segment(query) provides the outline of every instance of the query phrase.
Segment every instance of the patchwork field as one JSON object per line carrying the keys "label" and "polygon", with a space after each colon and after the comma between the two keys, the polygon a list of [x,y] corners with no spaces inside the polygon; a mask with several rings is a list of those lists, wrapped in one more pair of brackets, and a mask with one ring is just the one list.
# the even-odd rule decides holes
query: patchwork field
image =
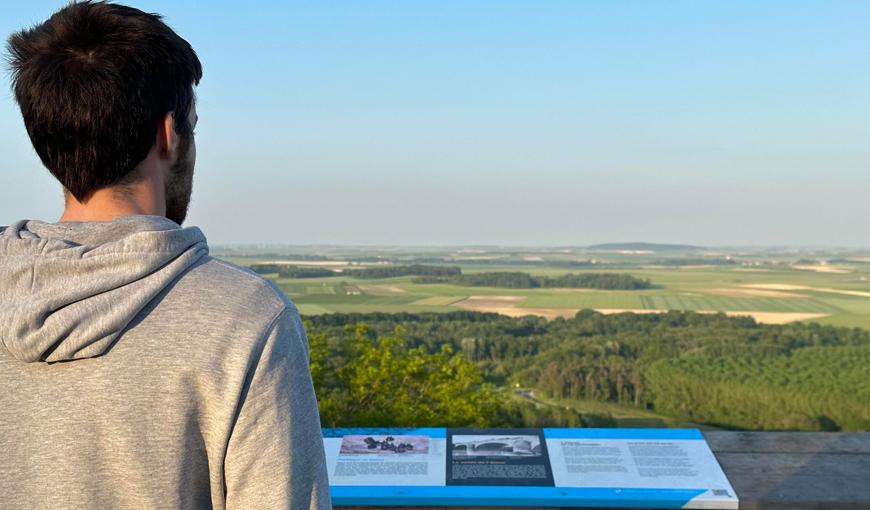
{"label": "patchwork field", "polygon": [[[579,317],[576,321],[560,322],[586,308],[605,314],[655,314],[678,310],[746,316],[765,324],[809,322],[870,329],[870,258],[801,253],[661,254],[646,249],[640,258],[622,252],[605,254],[566,250],[501,252],[489,249],[431,250],[313,247],[303,252],[297,247],[283,257],[278,253],[223,258],[251,268],[274,282],[297,304],[316,340],[337,353],[335,371],[347,361],[345,344],[332,338],[351,338],[349,328],[361,318],[328,314],[376,312],[389,315],[363,318],[383,336],[401,325],[413,341],[433,352],[449,341],[495,385],[511,414],[536,425],[577,426],[578,414],[586,426],[654,427],[731,427],[773,430],[865,430],[865,422],[857,421],[866,391],[864,374],[867,332],[785,326],[759,328],[749,322],[676,314],[673,321],[633,317]],[[530,325],[526,320],[484,320],[465,311],[491,312],[514,317],[538,316],[549,320]],[[460,312],[453,316],[388,316],[399,312]]]}
{"label": "patchwork field", "polygon": [[641,290],[603,290],[581,289],[468,287],[446,283],[424,284],[415,282],[412,276],[377,279],[354,278],[352,271],[357,268],[390,266],[368,261],[383,256],[383,250],[360,250],[327,255],[323,260],[271,257],[225,257],[241,265],[272,263],[337,270],[335,276],[316,278],[282,278],[276,273],[264,275],[277,283],[297,305],[303,315],[343,312],[405,312],[473,310],[500,313],[512,316],[537,315],[549,318],[573,316],[580,309],[592,309],[607,313],[656,313],[669,310],[687,310],[709,313],[721,312],[730,315],[748,315],[763,323],[782,323],[801,321],[870,328],[870,258],[855,257],[835,265],[820,263],[772,263],[762,254],[753,255],[755,262],[727,265],[692,264],[674,267],[652,264],[643,259],[631,264],[630,257],[621,253],[601,268],[565,267],[565,256],[560,253],[514,253],[511,259],[501,262],[502,255],[477,253],[445,258],[443,262],[426,260],[426,264],[460,267],[463,274],[494,272],[525,272],[537,277],[594,272],[621,273],[651,280],[653,288]]}

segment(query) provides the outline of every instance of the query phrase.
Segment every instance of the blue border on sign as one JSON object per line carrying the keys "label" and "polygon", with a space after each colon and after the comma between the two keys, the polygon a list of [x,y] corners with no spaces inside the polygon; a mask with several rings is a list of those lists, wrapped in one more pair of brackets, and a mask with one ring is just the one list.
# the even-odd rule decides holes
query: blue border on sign
{"label": "blue border on sign", "polygon": [[324,438],[338,438],[349,435],[423,435],[435,438],[446,438],[446,428],[400,428],[392,427],[390,428],[322,428],[322,434]]}
{"label": "blue border on sign", "polygon": [[544,428],[544,436],[548,439],[566,439],[570,438],[581,439],[613,439],[672,440],[705,440],[699,429],[664,429],[660,428],[642,429],[596,428]]}
{"label": "blue border on sign", "polygon": [[[544,436],[548,439],[565,439],[569,438],[584,439],[614,439],[673,440],[705,440],[699,429],[654,429],[584,428],[543,428]],[[375,427],[361,428],[322,428],[323,437],[337,438],[346,435],[364,435],[368,434],[379,435],[390,434],[425,435],[435,438],[446,438],[446,428],[379,428]]]}
{"label": "blue border on sign", "polygon": [[476,486],[408,486],[403,487],[385,486],[330,486],[333,505],[339,506],[361,505],[388,506],[519,506],[566,507],[680,508],[697,496],[704,493],[707,489],[652,489],[630,488],[568,488],[546,487]]}

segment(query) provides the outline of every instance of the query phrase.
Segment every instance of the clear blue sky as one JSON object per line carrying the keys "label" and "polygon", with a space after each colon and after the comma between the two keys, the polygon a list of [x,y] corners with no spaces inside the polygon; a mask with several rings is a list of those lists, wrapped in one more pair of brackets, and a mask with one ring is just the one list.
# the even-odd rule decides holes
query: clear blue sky
{"label": "clear blue sky", "polygon": [[[169,24],[195,47],[204,65],[204,78],[198,90],[197,167],[189,224],[200,225],[212,243],[255,242],[357,244],[467,244],[558,245],[635,240],[726,245],[837,245],[870,247],[870,1],[508,1],[183,2],[177,1],[132,1],[136,7],[164,14]],[[0,99],[0,151],[4,177],[0,195],[0,225],[25,217],[56,220],[61,210],[61,192],[30,147],[5,74]],[[45,18],[64,2],[5,2],[0,28],[4,35]]]}

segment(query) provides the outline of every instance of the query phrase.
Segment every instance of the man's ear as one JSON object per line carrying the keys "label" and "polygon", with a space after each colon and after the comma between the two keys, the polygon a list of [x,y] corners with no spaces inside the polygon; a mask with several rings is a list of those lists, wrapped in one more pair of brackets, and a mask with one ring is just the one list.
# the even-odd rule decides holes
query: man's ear
{"label": "man's ear", "polygon": [[177,148],[178,144],[178,136],[175,130],[174,116],[174,112],[168,112],[161,120],[158,124],[156,144],[158,155],[165,158],[171,159]]}

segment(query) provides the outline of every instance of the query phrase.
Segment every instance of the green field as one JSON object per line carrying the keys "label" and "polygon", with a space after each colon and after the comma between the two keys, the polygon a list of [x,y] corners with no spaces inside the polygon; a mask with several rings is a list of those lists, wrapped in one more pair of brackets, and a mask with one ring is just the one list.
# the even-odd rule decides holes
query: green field
{"label": "green field", "polygon": [[[338,263],[361,267],[373,266],[372,258],[391,257],[390,264],[403,264],[402,258],[427,257],[427,264],[459,266],[465,274],[501,271],[525,272],[537,276],[555,276],[571,273],[595,272],[624,273],[651,280],[654,288],[643,290],[594,290],[580,289],[467,287],[448,284],[416,284],[411,277],[361,279],[340,273],[333,277],[302,279],[279,278],[277,274],[264,275],[277,283],[297,305],[303,315],[339,312],[446,312],[461,309],[480,309],[514,314],[563,315],[580,309],[625,310],[683,310],[756,314],[756,320],[767,322],[814,321],[826,324],[870,328],[870,259],[854,258],[833,267],[837,272],[829,272],[827,265],[810,266],[823,271],[798,269],[799,261],[773,257],[765,252],[740,254],[740,264],[671,266],[655,264],[656,260],[686,256],[678,253],[643,255],[636,259],[621,253],[597,254],[601,267],[565,267],[564,263],[573,257],[557,251],[512,251],[506,254],[494,249],[491,260],[465,260],[454,251],[335,248],[322,256],[333,269]],[[293,261],[293,265],[317,267],[320,262],[296,261],[293,257],[245,255],[224,257],[242,266],[256,263]],[[474,251],[476,257],[485,257],[486,249]],[[428,261],[434,257],[444,257],[444,262]],[[531,256],[539,260],[532,262],[523,259]],[[813,254],[824,261],[824,254]],[[867,295],[849,295],[856,291]]]}

